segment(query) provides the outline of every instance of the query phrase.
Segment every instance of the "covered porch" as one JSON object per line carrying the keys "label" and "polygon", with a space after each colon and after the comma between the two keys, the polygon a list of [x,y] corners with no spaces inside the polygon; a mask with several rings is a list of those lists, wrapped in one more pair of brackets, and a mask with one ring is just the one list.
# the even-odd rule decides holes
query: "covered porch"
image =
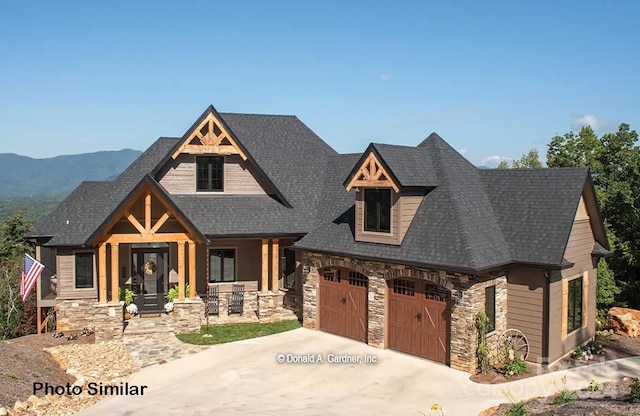
{"label": "covered porch", "polygon": [[[295,284],[299,266],[293,251],[286,249],[296,241],[292,238],[206,238],[171,202],[161,188],[149,182],[142,185],[123,207],[118,210],[95,238],[97,273],[97,299],[95,315],[97,337],[101,333],[107,338],[121,336],[123,325],[120,289],[125,287],[133,292],[134,301],[141,315],[164,313],[169,292],[178,293],[173,303],[172,316],[176,332],[197,332],[208,316],[210,324],[262,320],[297,319],[294,311],[300,311],[301,284]],[[242,292],[241,309],[230,308],[237,290]],[[215,300],[218,308],[209,308]]]}

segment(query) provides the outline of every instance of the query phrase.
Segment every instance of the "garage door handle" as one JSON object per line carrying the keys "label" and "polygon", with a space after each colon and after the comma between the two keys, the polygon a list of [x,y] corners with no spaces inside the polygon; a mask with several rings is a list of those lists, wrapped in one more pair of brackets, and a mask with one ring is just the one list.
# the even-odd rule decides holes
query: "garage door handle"
{"label": "garage door handle", "polygon": [[421,313],[417,313],[415,316],[415,318],[419,321],[421,321],[422,316]]}
{"label": "garage door handle", "polygon": [[346,305],[346,297],[344,297],[341,299],[341,303],[344,305]]}

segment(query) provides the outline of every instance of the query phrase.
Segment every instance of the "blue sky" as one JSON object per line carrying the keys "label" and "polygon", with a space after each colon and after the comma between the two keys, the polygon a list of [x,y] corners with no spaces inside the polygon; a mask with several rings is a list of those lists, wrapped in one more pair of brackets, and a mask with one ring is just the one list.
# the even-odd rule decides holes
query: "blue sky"
{"label": "blue sky", "polygon": [[443,2],[421,1],[229,1],[119,1],[99,2],[71,1],[14,1],[0,0],[0,153],[11,152],[36,157],[128,148],[144,150],[159,136],[181,136],[209,104],[224,112],[294,114],[339,152],[361,152],[370,141],[414,145],[434,130],[475,164],[493,165],[501,158],[516,158],[535,146],[543,156],[550,138],[589,123],[600,133],[615,130],[622,121],[640,130],[640,33],[637,29],[640,1],[459,1]]}

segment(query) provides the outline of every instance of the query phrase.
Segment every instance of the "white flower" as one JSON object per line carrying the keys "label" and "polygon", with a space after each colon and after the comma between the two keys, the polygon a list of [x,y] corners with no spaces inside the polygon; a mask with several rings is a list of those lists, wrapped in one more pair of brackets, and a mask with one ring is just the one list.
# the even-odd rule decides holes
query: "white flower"
{"label": "white flower", "polygon": [[514,351],[515,350],[511,349],[509,351],[509,358],[510,360],[514,360],[515,354],[514,356]]}
{"label": "white flower", "polygon": [[126,307],[126,311],[131,314],[134,315],[135,315],[138,313],[138,309],[136,304],[132,303]]}

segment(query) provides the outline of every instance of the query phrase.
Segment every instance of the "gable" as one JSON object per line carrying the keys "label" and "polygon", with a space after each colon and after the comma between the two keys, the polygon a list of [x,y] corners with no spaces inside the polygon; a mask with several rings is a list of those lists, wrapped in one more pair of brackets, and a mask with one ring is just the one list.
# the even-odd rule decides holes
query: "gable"
{"label": "gable", "polygon": [[168,197],[153,179],[147,175],[138,185],[109,216],[90,238],[89,243],[93,246],[106,242],[111,243],[139,243],[193,241],[200,243],[207,241],[202,234]]}
{"label": "gable", "polygon": [[391,174],[372,150],[369,150],[369,154],[356,167],[355,171],[347,179],[346,190],[349,191],[354,188],[359,187],[392,188],[396,193],[400,192],[399,184],[393,179]]}
{"label": "gable", "polygon": [[203,119],[195,124],[182,139],[179,145],[174,151],[170,158],[175,159],[181,154],[185,153],[199,155],[206,154],[229,155],[239,155],[245,162],[248,158],[246,154],[221,121],[212,111],[209,111]]}

